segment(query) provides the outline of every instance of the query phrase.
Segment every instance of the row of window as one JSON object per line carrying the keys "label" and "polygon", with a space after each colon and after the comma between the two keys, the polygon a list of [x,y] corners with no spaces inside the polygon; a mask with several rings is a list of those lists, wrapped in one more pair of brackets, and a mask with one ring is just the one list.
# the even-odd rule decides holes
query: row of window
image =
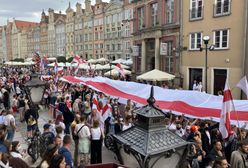
{"label": "row of window", "polygon": [[[231,8],[231,0],[215,0],[215,3],[213,5],[213,13],[214,17],[222,16],[230,14]],[[191,0],[190,5],[190,20],[195,20],[204,18],[203,17],[203,9],[204,5],[203,4],[203,0]],[[205,3],[209,3],[208,1]]]}
{"label": "row of window", "polygon": [[[213,31],[213,43],[215,47],[215,49],[228,49],[229,45],[229,29],[224,29],[222,30],[217,30]],[[189,49],[192,50],[199,50],[202,44],[202,42],[203,34],[200,32],[193,32],[195,33],[190,33],[189,38]]]}
{"label": "row of window", "polygon": [[[166,24],[170,24],[174,22],[174,11],[175,9],[174,0],[166,0],[166,17],[161,17],[167,19],[165,20]],[[159,24],[158,13],[158,3],[154,3],[149,6],[150,10],[150,16],[149,20],[151,21],[151,26],[157,26],[155,25]],[[145,12],[146,8],[144,7],[142,7],[137,9],[138,15],[138,28],[141,29],[145,28],[146,25],[145,20]]]}

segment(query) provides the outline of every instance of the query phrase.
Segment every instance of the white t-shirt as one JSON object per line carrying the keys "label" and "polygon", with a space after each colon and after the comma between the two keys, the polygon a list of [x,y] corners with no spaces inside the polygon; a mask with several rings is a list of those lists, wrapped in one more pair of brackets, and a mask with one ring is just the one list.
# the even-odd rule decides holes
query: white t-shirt
{"label": "white t-shirt", "polygon": [[[77,124],[75,128],[74,133],[77,134],[77,131],[78,133],[79,138],[86,138],[90,137],[91,134],[89,129],[88,126],[83,126],[83,125],[86,125],[84,124],[81,123]],[[80,129],[81,127],[81,130],[78,132],[78,131]],[[82,129],[81,126],[82,128],[82,125],[83,127]]]}
{"label": "white t-shirt", "polygon": [[15,158],[18,158],[22,159],[22,155],[20,153],[14,152],[10,152],[11,156]]}
{"label": "white t-shirt", "polygon": [[5,116],[5,120],[4,123],[6,126],[10,126],[10,124],[12,121],[15,126],[15,119],[13,115],[11,114],[9,114]]}
{"label": "white t-shirt", "polygon": [[101,131],[100,127],[96,127],[98,128],[91,128],[92,140],[100,140],[101,136]]}

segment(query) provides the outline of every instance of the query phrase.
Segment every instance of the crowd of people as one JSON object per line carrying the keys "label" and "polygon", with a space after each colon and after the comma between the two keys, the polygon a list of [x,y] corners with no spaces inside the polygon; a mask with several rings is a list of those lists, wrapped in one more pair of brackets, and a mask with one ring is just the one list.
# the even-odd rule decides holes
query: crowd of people
{"label": "crowd of people", "polygon": [[[86,86],[77,85],[73,85],[59,81],[49,80],[43,95],[43,105],[48,116],[51,111],[53,118],[43,125],[42,136],[46,148],[37,163],[38,167],[43,168],[63,168],[84,167],[91,164],[102,163],[102,149],[105,136],[109,134],[117,134],[130,128],[135,124],[136,120],[135,110],[137,109],[136,104],[129,99],[125,104],[120,103],[119,99],[114,97],[109,97]],[[189,144],[183,155],[180,167],[185,168],[248,168],[248,147],[247,130],[243,128],[237,128],[234,124],[232,127],[232,135],[227,139],[223,139],[220,132],[218,123],[212,121],[188,118],[183,115],[179,116],[173,114],[169,112],[165,112],[167,117],[165,118],[164,123],[167,128],[189,143]],[[25,93],[24,85],[26,81],[30,80],[30,75],[34,70],[30,68],[2,68],[1,71],[2,76],[0,81],[1,85],[0,98],[1,111],[0,118],[0,167],[29,167],[25,159],[27,155],[25,151],[21,147],[20,142],[15,141],[15,133],[18,127],[17,123],[26,125],[27,131],[26,138],[28,142],[32,139],[38,128],[38,120],[39,116],[31,106],[30,98]]]}

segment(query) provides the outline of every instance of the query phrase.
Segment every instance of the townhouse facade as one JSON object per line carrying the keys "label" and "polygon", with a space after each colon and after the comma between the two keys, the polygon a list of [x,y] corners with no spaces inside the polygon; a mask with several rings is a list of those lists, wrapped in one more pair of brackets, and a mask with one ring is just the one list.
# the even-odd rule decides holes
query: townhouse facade
{"label": "townhouse facade", "polygon": [[[181,71],[184,77],[184,81],[183,85],[185,89],[192,89],[193,83],[195,81],[203,83],[203,90],[209,93],[217,95],[219,91],[223,91],[226,79],[227,77],[231,88],[235,86],[241,78],[242,76],[246,74],[245,68],[247,65],[247,44],[245,40],[247,39],[246,27],[247,21],[247,1],[240,1],[239,3],[229,0],[212,0],[208,2],[201,0],[190,0],[188,1],[183,1],[182,26],[183,24],[182,35],[183,47],[188,49],[182,50],[182,60]],[[235,87],[232,91],[233,96],[236,98],[240,98],[240,90]],[[207,83],[207,91],[205,86]],[[207,53],[205,52],[207,47]]]}
{"label": "townhouse facade", "polygon": [[2,36],[3,26],[0,26],[0,57],[1,63],[3,60],[3,45]]}
{"label": "townhouse facade", "polygon": [[[179,9],[181,0],[172,0],[158,1],[150,0],[145,2],[141,1],[134,2],[134,19],[135,19],[133,27],[134,29],[134,45],[138,47],[138,52],[134,59],[135,70],[137,74],[142,73],[154,69],[158,69],[170,73],[175,74],[179,73],[179,65],[180,67],[179,55],[174,51],[180,42],[180,11]],[[161,53],[161,47],[163,47],[163,53]]]}
{"label": "townhouse facade", "polygon": [[85,59],[92,59],[93,57],[93,40],[93,36],[94,38],[93,31],[94,33],[93,28],[94,15],[93,11],[94,7],[91,5],[91,1],[89,0],[85,0],[85,11],[83,17],[83,27],[84,37],[83,42],[84,44],[83,55]]}
{"label": "townhouse facade", "polygon": [[[25,29],[29,28],[32,29],[33,27],[37,27],[35,28],[39,29],[39,25],[38,23],[25,21],[17,20],[14,19],[13,21],[12,32],[12,55],[13,59],[18,58],[25,58],[26,56],[22,54],[21,50],[23,49],[22,45],[24,45],[24,49],[27,44],[27,42],[25,40],[25,35],[26,33],[24,31],[24,39],[22,39],[22,30]],[[38,33],[37,31],[36,36],[39,36],[39,32]],[[37,45],[37,49],[39,46],[40,45]],[[24,52],[25,54],[25,51]]]}
{"label": "townhouse facade", "polygon": [[123,19],[121,24],[122,28],[122,35],[123,41],[122,45],[123,49],[123,54],[122,58],[127,59],[125,60],[132,58],[132,54],[133,38],[133,22],[134,24],[133,13],[134,3],[131,2],[133,1],[128,0],[124,0],[123,3]]}
{"label": "townhouse facade", "polygon": [[75,13],[73,9],[72,9],[69,1],[69,5],[66,11],[65,29],[66,35],[66,45],[65,47],[66,51],[66,55],[73,55],[74,51],[74,17]]}
{"label": "townhouse facade", "polygon": [[105,26],[105,48],[106,58],[110,59],[108,60],[113,60],[118,59],[122,57],[122,45],[123,41],[122,36],[122,29],[123,9],[123,2],[118,0],[113,0],[106,6],[105,11],[105,23],[104,28]]}
{"label": "townhouse facade", "polygon": [[45,54],[43,55],[48,55],[48,26],[49,18],[45,13],[43,9],[41,16],[40,27],[40,53]]}
{"label": "townhouse facade", "polygon": [[93,33],[94,38],[93,49],[93,58],[96,59],[104,57],[104,13],[105,3],[100,0],[96,0],[96,4],[94,6],[94,10]]}
{"label": "townhouse facade", "polygon": [[6,47],[7,51],[7,59],[6,61],[12,60],[13,59],[12,54],[12,33],[11,35],[12,29],[12,25],[13,23],[9,21],[7,21],[6,32],[6,45],[7,49]]}
{"label": "townhouse facade", "polygon": [[2,34],[1,38],[2,44],[2,50],[3,56],[2,60],[4,63],[7,59],[7,48],[6,44],[7,46],[6,39],[6,26],[2,26]]}
{"label": "townhouse facade", "polygon": [[[76,12],[74,18],[75,16],[74,23],[74,38],[75,36],[74,43],[74,53],[80,56],[84,56],[84,52],[83,54],[84,48],[84,42],[83,44],[84,38],[84,31],[83,26],[84,28],[84,23],[83,16],[85,11],[84,10],[83,8],[82,10],[82,5],[79,3],[77,3],[76,6]],[[70,56],[72,56],[71,54]]]}
{"label": "townhouse facade", "polygon": [[27,27],[21,30],[21,54],[20,58],[27,58],[29,56],[28,53],[29,55],[28,50],[28,32],[30,28]]}
{"label": "townhouse facade", "polygon": [[66,43],[66,33],[65,29],[66,21],[65,22],[66,16],[61,14],[62,15],[58,16],[57,20],[55,22],[55,46],[56,50],[55,55],[58,56],[65,56],[66,52],[65,54],[66,47],[65,49]]}

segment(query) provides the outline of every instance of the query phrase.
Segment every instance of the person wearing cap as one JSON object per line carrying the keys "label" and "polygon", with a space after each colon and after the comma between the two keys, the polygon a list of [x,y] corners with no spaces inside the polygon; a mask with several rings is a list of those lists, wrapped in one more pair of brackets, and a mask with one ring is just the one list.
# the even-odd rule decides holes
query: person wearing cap
{"label": "person wearing cap", "polygon": [[239,144],[239,149],[233,152],[232,151],[231,159],[230,164],[231,162],[231,168],[247,168],[248,166],[247,156],[248,154],[248,139],[244,139],[246,140],[242,140]]}
{"label": "person wearing cap", "polygon": [[55,135],[50,131],[50,127],[51,125],[47,123],[48,124],[44,124],[43,128],[44,130],[42,136],[45,140],[45,142],[44,142],[47,147],[48,145],[53,143],[54,141]]}

